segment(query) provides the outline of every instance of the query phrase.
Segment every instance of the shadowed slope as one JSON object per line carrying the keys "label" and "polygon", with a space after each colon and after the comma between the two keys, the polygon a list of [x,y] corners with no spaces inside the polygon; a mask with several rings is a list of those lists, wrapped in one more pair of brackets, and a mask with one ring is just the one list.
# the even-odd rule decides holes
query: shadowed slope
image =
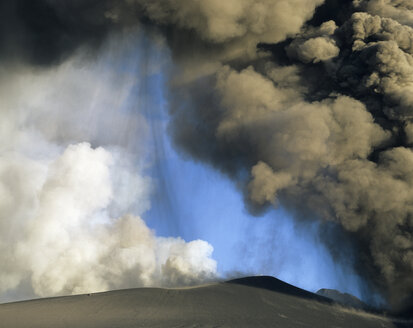
{"label": "shadowed slope", "polygon": [[316,298],[308,297],[307,293],[273,278],[267,277],[238,279],[227,283],[219,283],[191,288],[174,289],[144,288],[114,291],[102,293],[53,298],[4,304],[0,305],[0,328],[110,328],[157,327],[279,327],[285,328],[306,327],[335,327],[370,328],[412,327],[406,322],[391,322],[388,318],[359,311],[353,311],[324,302],[324,297],[320,303]]}
{"label": "shadowed slope", "polygon": [[350,294],[346,293],[341,293],[340,291],[332,289],[321,289],[317,291],[318,295],[326,297],[337,302],[338,303],[342,304],[342,305],[354,308],[359,309],[369,310],[371,308],[369,306],[356,297]]}
{"label": "shadowed slope", "polygon": [[330,304],[334,302],[329,298],[315,294],[289,284],[271,276],[250,276],[252,277],[247,277],[235,279],[226,282],[229,283],[236,284],[259,288],[270,290],[275,292],[287,294],[293,296],[310,299]]}

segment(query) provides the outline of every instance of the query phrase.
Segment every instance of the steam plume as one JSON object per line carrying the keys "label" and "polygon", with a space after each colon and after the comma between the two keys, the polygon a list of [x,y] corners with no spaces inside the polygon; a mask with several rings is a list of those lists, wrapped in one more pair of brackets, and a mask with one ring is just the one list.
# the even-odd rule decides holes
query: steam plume
{"label": "steam plume", "polygon": [[[141,68],[134,61],[128,65],[127,60],[130,55],[137,55],[133,47],[114,54],[112,41],[108,40],[97,60],[86,65],[83,56],[77,55],[57,67],[39,70],[21,66],[8,72],[7,77],[1,79],[1,110],[0,205],[0,259],[2,266],[0,273],[0,291],[4,299],[11,298],[60,295],[141,286],[179,286],[197,283],[211,279],[216,276],[216,262],[211,258],[212,246],[201,240],[186,242],[180,238],[157,237],[140,216],[151,207],[150,198],[155,183],[144,171],[151,161],[145,148],[148,141],[148,124],[140,109],[135,106],[133,92],[151,73],[141,73],[139,80],[135,75]],[[128,41],[139,42],[141,37],[125,33],[122,48]],[[128,71],[119,71],[118,64],[127,65]]]}

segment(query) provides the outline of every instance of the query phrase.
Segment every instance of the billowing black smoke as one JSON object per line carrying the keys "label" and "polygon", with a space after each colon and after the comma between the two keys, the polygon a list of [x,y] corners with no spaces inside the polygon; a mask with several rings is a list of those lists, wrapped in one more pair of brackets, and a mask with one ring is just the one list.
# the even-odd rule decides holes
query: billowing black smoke
{"label": "billowing black smoke", "polygon": [[[139,23],[142,29],[162,31],[168,41],[176,66],[170,74],[170,96],[171,132],[178,147],[195,158],[212,165],[234,179],[244,192],[248,208],[255,212],[277,204],[293,209],[299,219],[317,219],[336,225],[357,249],[357,268],[360,274],[381,291],[394,307],[399,307],[413,292],[413,92],[413,3],[409,0],[373,0],[335,1],[307,0],[271,0],[193,1],[189,0],[71,1],[19,1],[3,2],[1,10],[0,56],[3,60],[48,65],[62,60],[81,47],[95,50],[108,33]],[[330,236],[324,235],[328,245],[334,245],[334,252],[340,255],[340,240],[331,241]]]}

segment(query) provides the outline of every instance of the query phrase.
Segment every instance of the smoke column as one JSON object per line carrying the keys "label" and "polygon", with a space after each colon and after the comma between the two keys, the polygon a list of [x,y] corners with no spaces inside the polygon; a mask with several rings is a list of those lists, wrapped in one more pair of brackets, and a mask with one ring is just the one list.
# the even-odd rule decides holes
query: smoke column
{"label": "smoke column", "polygon": [[[346,253],[344,245],[349,241],[356,249],[357,258],[356,269],[374,288],[378,288],[395,308],[402,305],[412,292],[412,238],[410,170],[412,158],[410,128],[412,102],[411,7],[408,2],[398,2],[397,8],[390,2],[357,2],[339,5],[340,10],[327,15],[321,10],[316,13],[306,0],[295,6],[309,11],[289,11],[288,5],[278,8],[282,1],[248,3],[236,16],[223,18],[234,30],[225,25],[218,31],[212,31],[217,16],[207,14],[223,9],[201,8],[204,20],[184,20],[183,10],[177,10],[178,16],[162,15],[163,8],[147,6],[148,13],[157,23],[172,24],[177,29],[191,29],[186,36],[190,41],[195,30],[199,37],[190,45],[179,43],[180,33],[171,33],[170,44],[176,55],[176,61],[182,67],[180,78],[174,77],[171,95],[172,130],[176,143],[194,157],[211,164],[226,173],[240,184],[251,212],[262,211],[266,206],[281,204],[295,212],[298,220],[321,219],[325,223],[322,237],[338,259]],[[277,15],[302,22],[294,32],[265,22],[265,13],[253,18],[256,6],[264,9],[276,24],[282,24]],[[277,30],[268,41],[266,33],[256,35],[252,22],[262,21],[266,31]],[[247,46],[251,43],[259,48],[255,53]],[[199,47],[199,39],[210,46]],[[324,6],[335,7],[331,2]]]}
{"label": "smoke column", "polygon": [[[104,41],[111,34],[134,26],[153,36],[164,35],[175,66],[169,72],[170,132],[178,148],[195,159],[211,165],[232,179],[243,193],[246,205],[252,213],[261,213],[270,207],[280,204],[294,213],[298,221],[319,220],[321,224],[321,236],[333,255],[339,259],[347,254],[346,245],[351,245],[357,255],[355,270],[375,289],[380,290],[395,310],[405,304],[413,291],[412,187],[413,93],[413,6],[409,0],[366,0],[344,1],[301,0],[175,1],[169,0],[91,1],[20,1],[2,3],[0,47],[2,60],[9,66],[54,67],[80,50],[92,57],[100,53]],[[68,155],[63,153],[63,159],[53,164],[57,173]],[[87,153],[84,146],[77,146]]]}

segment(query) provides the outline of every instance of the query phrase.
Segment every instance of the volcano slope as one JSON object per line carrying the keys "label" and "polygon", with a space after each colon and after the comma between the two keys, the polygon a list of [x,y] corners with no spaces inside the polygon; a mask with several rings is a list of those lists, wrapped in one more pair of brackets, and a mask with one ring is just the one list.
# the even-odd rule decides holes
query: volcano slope
{"label": "volcano slope", "polygon": [[284,327],[288,328],[303,327],[350,327],[354,328],[383,327],[413,327],[413,322],[406,320],[398,320],[379,315],[342,307],[323,297],[300,289],[274,278],[261,276],[244,278],[197,287],[176,289],[143,288],[114,291],[92,294],[50,298],[4,304],[0,304],[0,328],[7,328],[93,328],[172,327]]}

